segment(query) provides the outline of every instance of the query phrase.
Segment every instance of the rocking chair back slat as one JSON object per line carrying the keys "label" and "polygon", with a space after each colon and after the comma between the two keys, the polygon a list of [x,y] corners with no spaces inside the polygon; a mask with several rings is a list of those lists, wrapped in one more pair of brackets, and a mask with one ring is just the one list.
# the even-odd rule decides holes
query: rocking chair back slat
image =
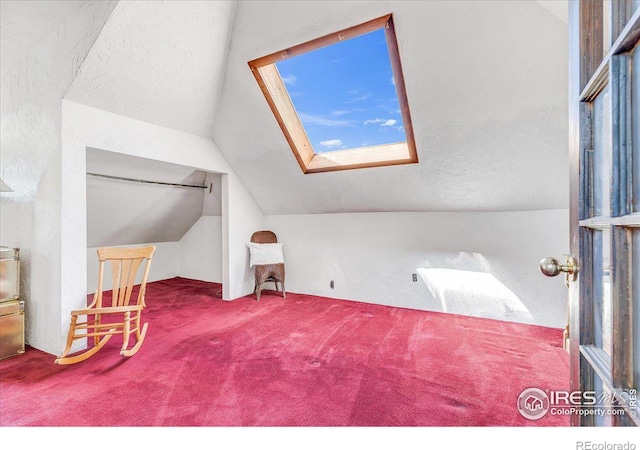
{"label": "rocking chair back slat", "polygon": [[[146,259],[145,267],[139,293],[136,304],[144,301],[144,290],[148,277],[151,254],[149,253],[152,247],[145,247],[141,248],[102,248],[98,250],[101,268],[107,261],[111,263],[113,284],[112,288],[111,307],[125,306],[129,306],[132,293],[138,271],[142,262]],[[103,286],[100,286],[96,294],[100,295]]]}
{"label": "rocking chair back slat", "polygon": [[146,307],[145,299],[146,285],[150,268],[150,259],[145,266],[145,267],[142,280],[138,294],[137,302],[136,303],[137,305],[141,305],[144,307]]}
{"label": "rocking chair back slat", "polygon": [[103,306],[102,301],[103,294],[104,271],[104,261],[99,261],[99,265],[98,286],[96,292],[94,293],[94,297],[93,301],[96,308],[100,308]]}
{"label": "rocking chair back slat", "polygon": [[135,283],[135,278],[138,271],[139,266],[143,260],[142,258],[137,258],[130,261],[128,278],[126,284],[126,294],[124,297],[123,301],[119,306],[124,306],[129,305],[134,283]]}
{"label": "rocking chair back slat", "polygon": [[110,260],[111,265],[112,269],[112,287],[111,306],[113,307],[118,304],[118,300],[120,293],[120,281],[122,269],[122,261],[118,260]]}
{"label": "rocking chair back slat", "polygon": [[136,258],[134,259],[111,260],[113,275],[113,285],[112,306],[128,306],[130,303],[130,299],[138,270],[144,258]]}

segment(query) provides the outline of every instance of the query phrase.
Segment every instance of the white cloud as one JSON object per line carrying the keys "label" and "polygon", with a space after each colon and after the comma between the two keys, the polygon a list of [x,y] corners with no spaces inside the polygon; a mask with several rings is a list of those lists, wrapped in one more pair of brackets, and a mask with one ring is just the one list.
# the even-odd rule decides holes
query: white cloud
{"label": "white cloud", "polygon": [[396,129],[399,131],[404,131],[405,127],[404,129],[404,126],[400,126]]}
{"label": "white cloud", "polygon": [[337,148],[342,146],[342,141],[339,139],[333,139],[329,140],[321,141],[319,144],[324,147],[330,149]]}
{"label": "white cloud", "polygon": [[372,95],[373,94],[368,93],[354,98],[353,98],[346,102],[346,103],[350,103],[361,102],[368,100]]}
{"label": "white cloud", "polygon": [[347,93],[350,98],[344,102],[347,103],[352,103],[363,102],[369,99],[372,95],[371,93],[362,93],[362,91],[358,89],[351,89],[353,90],[348,90]]}
{"label": "white cloud", "polygon": [[396,82],[395,84],[395,80],[393,76],[392,75],[390,82],[391,80],[391,85],[392,83],[395,87]]}
{"label": "white cloud", "polygon": [[336,110],[331,113],[335,116],[340,116],[351,113],[349,112],[351,111],[346,110]]}
{"label": "white cloud", "polygon": [[310,114],[303,113],[299,113],[299,117],[303,124],[311,124],[331,127],[332,126],[350,126],[351,124],[349,121],[343,120],[328,119],[323,117]]}
{"label": "white cloud", "polygon": [[378,118],[374,119],[369,119],[364,122],[364,125],[371,124],[380,124],[380,126],[385,127],[393,126],[398,122],[394,119],[383,119]]}
{"label": "white cloud", "polygon": [[282,81],[287,85],[296,85],[297,83],[297,78],[295,75],[291,74],[292,75],[281,76]]}

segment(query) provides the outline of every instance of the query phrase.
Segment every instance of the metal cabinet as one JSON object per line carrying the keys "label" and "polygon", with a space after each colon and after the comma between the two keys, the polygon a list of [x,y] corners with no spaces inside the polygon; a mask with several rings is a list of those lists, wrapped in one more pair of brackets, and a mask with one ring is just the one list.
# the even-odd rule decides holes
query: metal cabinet
{"label": "metal cabinet", "polygon": [[20,262],[19,249],[1,246],[0,249],[0,359],[2,359],[22,354],[25,350],[24,327],[24,302],[20,298]]}

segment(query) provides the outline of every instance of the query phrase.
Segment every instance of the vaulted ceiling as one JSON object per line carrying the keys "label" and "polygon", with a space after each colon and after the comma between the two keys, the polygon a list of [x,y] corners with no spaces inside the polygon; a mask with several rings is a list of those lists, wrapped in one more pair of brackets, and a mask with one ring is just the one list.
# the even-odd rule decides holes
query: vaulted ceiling
{"label": "vaulted ceiling", "polygon": [[66,1],[53,0],[44,2],[32,1],[9,1],[5,0],[0,3],[0,9],[3,19],[0,30],[1,54],[3,62],[2,69],[7,70],[15,63],[15,59],[22,58],[25,53],[31,50],[32,46],[45,39],[66,21],[72,18],[77,21],[87,23],[96,19],[95,13],[103,9],[111,11],[117,2],[101,2],[102,4],[90,2]]}
{"label": "vaulted ceiling", "polygon": [[[238,2],[214,134],[214,138],[265,214],[317,213],[363,211],[530,210],[568,207],[567,108],[567,24],[540,2],[515,1],[329,2]],[[420,162],[414,165],[304,175],[299,168],[247,65],[248,61],[391,12],[393,14]]]}
{"label": "vaulted ceiling", "polygon": [[[245,1],[236,2],[217,1],[161,2],[152,1],[118,2],[64,98],[115,113],[213,139],[265,214],[283,214],[375,211],[532,210],[568,207],[567,46],[566,2],[524,1],[304,1]],[[420,163],[412,165],[303,175],[246,62],[253,59],[389,13],[393,13]],[[75,2],[65,3],[54,15],[79,7]]]}

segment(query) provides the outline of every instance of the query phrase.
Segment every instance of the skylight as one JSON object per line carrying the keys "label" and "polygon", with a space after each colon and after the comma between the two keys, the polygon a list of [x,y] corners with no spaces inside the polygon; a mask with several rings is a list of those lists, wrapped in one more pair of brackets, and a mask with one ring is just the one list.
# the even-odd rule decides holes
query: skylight
{"label": "skylight", "polygon": [[308,173],[413,163],[418,162],[392,18],[388,15],[363,24],[248,62],[303,172]]}

